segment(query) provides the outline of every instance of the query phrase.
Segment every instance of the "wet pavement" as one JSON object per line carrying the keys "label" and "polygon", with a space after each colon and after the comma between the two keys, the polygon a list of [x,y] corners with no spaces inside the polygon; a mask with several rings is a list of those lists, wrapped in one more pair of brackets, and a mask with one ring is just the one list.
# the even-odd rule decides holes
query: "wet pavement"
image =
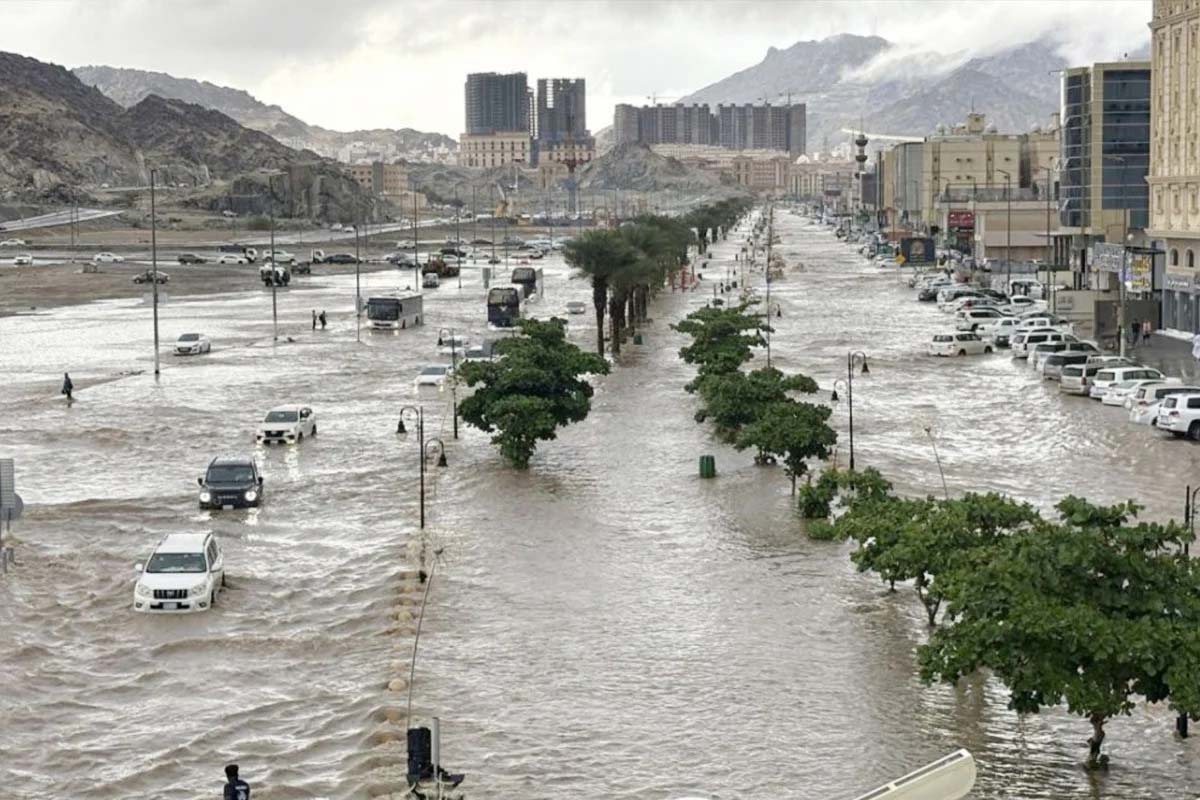
{"label": "wet pavement", "polygon": [[[281,294],[282,344],[272,346],[269,291],[177,302],[164,309],[164,343],[190,328],[213,336],[213,355],[180,362],[167,357],[158,382],[149,373],[149,308],[122,300],[0,321],[0,454],[17,458],[18,488],[31,507],[17,527],[21,566],[0,585],[0,776],[14,797],[211,796],[225,761],[237,759],[261,798],[363,797],[401,779],[404,749],[382,741],[404,729],[387,721],[404,698],[386,690],[411,646],[411,629],[392,613],[416,541],[416,443],[393,433],[399,408],[417,398],[411,379],[422,363],[437,363],[437,328],[483,333],[483,289],[471,276],[427,294],[428,325],[422,330],[355,338],[353,278],[310,279],[315,288]],[[978,798],[1148,798],[1195,795],[1200,782],[1195,740],[1176,741],[1168,708],[1142,709],[1109,725],[1112,770],[1099,777],[1082,772],[1087,724],[1059,710],[1023,719],[1006,710],[1003,687],[982,680],[960,689],[919,684],[914,650],[927,634],[917,599],[854,572],[845,545],[808,541],[793,511],[785,476],[713,441],[681,386],[692,376],[667,325],[710,298],[707,281],[696,293],[662,295],[644,339],[599,386],[591,417],[540,447],[528,473],[508,469],[481,433],[464,428],[452,443],[446,395],[423,397],[431,432],[448,441],[449,467],[433,471],[430,542],[444,549],[423,630],[413,715],[442,718],[444,765],[467,774],[468,796],[525,798],[850,797],[961,746],[979,759]],[[1046,506],[1070,491],[1101,502],[1136,496],[1154,519],[1177,513],[1197,450],[1125,421],[1123,411],[1059,393],[1008,355],[937,361],[924,355],[924,342],[950,320],[822,229],[780,211],[781,253],[793,265],[771,290],[782,312],[771,348],[776,366],[813,375],[825,391],[844,373],[847,350],[866,350],[871,374],[855,378],[855,449],[858,466],[876,466],[908,493],[941,490],[926,426],[933,427],[950,491],[997,489]],[[222,536],[232,585],[210,614],[163,619],[131,612],[132,568],[166,532],[207,530]],[[195,479],[211,454],[254,452],[267,475],[267,503],[258,511],[207,513],[195,508]],[[265,408],[296,398],[317,408],[321,435],[292,449],[256,450],[252,428]],[[591,295],[557,260],[548,260],[546,313]],[[70,409],[55,396],[65,368],[81,390]],[[572,338],[587,347],[595,338],[587,315],[571,318]],[[397,286],[397,272],[364,276],[365,294]],[[325,335],[310,329],[310,309],[329,309],[334,324]],[[718,480],[697,479],[697,456],[716,454]],[[848,447],[844,401],[834,415],[844,464]],[[737,244],[718,244],[709,279]]]}

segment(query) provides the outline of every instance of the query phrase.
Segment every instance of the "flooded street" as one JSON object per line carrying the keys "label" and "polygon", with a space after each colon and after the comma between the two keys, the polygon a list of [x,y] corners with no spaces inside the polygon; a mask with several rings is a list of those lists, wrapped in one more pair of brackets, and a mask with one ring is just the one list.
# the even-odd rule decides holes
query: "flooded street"
{"label": "flooded street", "polygon": [[[599,386],[591,416],[540,447],[528,473],[506,468],[485,435],[464,426],[452,442],[449,392],[416,392],[412,380],[421,365],[449,361],[437,353],[438,328],[485,337],[484,289],[474,274],[426,294],[426,326],[394,335],[354,334],[354,277],[308,278],[309,289],[280,291],[281,343],[272,345],[269,290],[173,302],[161,309],[164,348],[189,329],[212,336],[213,354],[183,361],[166,355],[159,380],[151,375],[150,307],[122,300],[0,320],[0,455],[17,461],[17,488],[30,508],[14,528],[20,565],[0,582],[0,776],[12,798],[210,797],[219,789],[222,764],[236,759],[258,798],[360,798],[404,779],[403,721],[389,722],[405,696],[386,689],[411,647],[411,626],[395,621],[396,594],[407,585],[417,533],[417,443],[393,433],[401,405],[424,404],[428,433],[447,442],[448,467],[431,469],[429,540],[443,551],[423,629],[413,715],[442,719],[442,760],[473,798],[849,798],[962,746],[976,755],[980,776],[973,799],[1193,797],[1200,789],[1200,742],[1175,740],[1168,708],[1142,709],[1109,725],[1110,772],[1094,777],[1081,770],[1088,725],[1060,710],[1022,719],[1007,710],[1001,685],[921,686],[914,652],[927,633],[916,597],[855,572],[844,544],[809,541],[802,533],[783,474],[713,441],[682,386],[693,374],[676,356],[684,339],[666,327],[711,297],[711,282],[737,245],[721,242],[700,291],[659,297],[645,338]],[[770,289],[782,312],[771,344],[774,366],[813,375],[826,398],[851,349],[867,352],[871,374],[854,378],[857,466],[876,466],[904,492],[928,494],[942,487],[924,426],[933,426],[950,492],[1000,490],[1046,507],[1070,492],[1103,502],[1135,497],[1156,520],[1178,515],[1197,449],[1126,422],[1125,411],[1067,396],[1006,354],[936,361],[923,354],[927,339],[951,320],[821,228],[781,211],[776,217],[789,272]],[[223,543],[231,585],[210,614],[159,617],[132,612],[133,568],[165,533],[214,531]],[[211,513],[196,510],[196,481],[212,455],[255,454],[267,477],[262,509]],[[309,404],[319,416],[320,435],[287,450],[255,448],[252,431],[266,408],[288,401]],[[592,294],[558,259],[545,260],[547,297],[533,312],[544,317]],[[363,275],[364,296],[412,283],[411,272]],[[572,340],[593,346],[591,313],[571,318]],[[833,414],[843,465],[848,447],[845,402]],[[56,395],[64,370],[75,379],[78,400],[70,408]],[[697,479],[697,456],[715,453],[719,479]],[[311,332],[311,310],[329,310],[331,330]]]}

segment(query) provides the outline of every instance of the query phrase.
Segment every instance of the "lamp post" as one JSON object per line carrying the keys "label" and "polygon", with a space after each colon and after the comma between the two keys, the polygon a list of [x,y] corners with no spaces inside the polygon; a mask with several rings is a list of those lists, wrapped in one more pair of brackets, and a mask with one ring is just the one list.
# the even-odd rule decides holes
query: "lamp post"
{"label": "lamp post", "polygon": [[869,374],[867,355],[862,351],[852,351],[847,354],[847,377],[845,381],[838,379],[834,384],[834,388],[831,394],[831,401],[836,403],[840,400],[837,391],[838,384],[842,385],[847,396],[849,420],[849,431],[850,451],[849,462],[851,471],[855,470],[854,439],[853,412],[853,375],[855,367],[861,367],[861,374]]}
{"label": "lamp post", "polygon": [[438,332],[438,347],[444,346],[444,340],[443,333],[445,333],[449,339],[452,357],[452,365],[450,378],[452,393],[453,438],[457,440],[458,435],[456,391],[457,376],[456,372],[457,366],[457,335],[455,329],[451,328],[441,328]]}
{"label": "lamp post", "polygon": [[1004,175],[1006,179],[1005,190],[1007,212],[1006,233],[1006,256],[1005,260],[1006,268],[1006,286],[1005,293],[1010,296],[1012,292],[1011,273],[1011,236],[1012,232],[1011,221],[1011,173],[1003,170],[996,170],[997,173]]}
{"label": "lamp post", "polygon": [[[1125,329],[1127,296],[1126,285],[1126,274],[1128,267],[1129,237],[1129,210],[1126,206],[1123,211],[1121,244],[1123,249],[1121,269],[1118,286],[1119,294],[1117,332],[1119,353],[1122,358],[1126,355],[1126,333]],[[1123,156],[1104,155],[1102,159],[1120,162],[1121,177],[1120,182],[1122,194],[1124,193],[1125,179],[1126,160]]]}
{"label": "lamp post", "polygon": [[159,336],[158,311],[158,278],[156,240],[156,214],[155,197],[156,169],[150,169],[150,191],[152,234],[152,269],[151,274],[152,278],[154,343],[154,373],[156,377],[160,374]]}
{"label": "lamp post", "polygon": [[437,437],[426,441],[424,433],[423,406],[405,405],[401,410],[396,432],[400,435],[406,435],[405,416],[409,416],[410,422],[415,418],[417,428],[420,457],[419,462],[419,526],[422,531],[425,527],[425,477],[426,471],[425,464],[429,454],[429,446],[435,446],[438,453],[437,467],[443,467],[447,466],[444,443]]}
{"label": "lamp post", "polygon": [[767,250],[767,257],[765,270],[766,278],[766,298],[767,310],[766,345],[767,367],[771,369],[771,337],[770,312],[771,302],[770,298],[771,278],[771,259],[773,236],[773,204],[768,209]]}
{"label": "lamp post", "polygon": [[277,286],[278,282],[276,273],[275,250],[275,221],[273,179],[277,173],[269,173],[268,178],[268,200],[270,215],[270,247],[269,254],[270,270],[269,274],[272,297],[273,341],[278,343],[277,294]]}
{"label": "lamp post", "polygon": [[940,461],[940,457],[933,432],[932,426],[926,425],[923,429],[930,441],[935,457],[935,461],[938,468],[943,488],[945,499],[950,500],[943,469]]}

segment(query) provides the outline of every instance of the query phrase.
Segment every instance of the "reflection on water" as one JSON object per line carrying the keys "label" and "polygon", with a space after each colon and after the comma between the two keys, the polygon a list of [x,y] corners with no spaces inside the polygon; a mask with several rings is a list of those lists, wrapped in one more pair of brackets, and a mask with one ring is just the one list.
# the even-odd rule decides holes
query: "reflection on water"
{"label": "reflection on water", "polygon": [[[17,457],[20,491],[32,505],[18,529],[22,567],[0,583],[0,772],[21,797],[201,796],[219,784],[221,764],[235,758],[262,797],[358,797],[401,776],[403,751],[382,742],[403,732],[386,685],[407,653],[411,628],[391,615],[416,530],[416,438],[394,435],[399,408],[418,397],[411,381],[421,365],[438,362],[437,327],[484,335],[483,289],[472,276],[427,295],[429,324],[423,330],[354,339],[352,275],[280,294],[281,322],[295,343],[270,346],[270,295],[254,293],[174,304],[164,309],[164,330],[201,329],[215,340],[212,357],[165,363],[164,373],[111,379],[118,371],[147,368],[148,310],[115,302],[0,322],[0,377],[10,411],[0,423],[0,453]],[[450,443],[448,468],[431,471],[431,533],[445,552],[424,629],[414,712],[443,719],[443,762],[467,773],[471,797],[848,797],[964,745],[980,763],[980,798],[1143,798],[1194,795],[1200,783],[1192,741],[1176,742],[1168,709],[1143,710],[1110,725],[1111,772],[1094,779],[1079,769],[1087,725],[1059,711],[1021,720],[1005,709],[1004,689],[990,682],[924,688],[915,676],[915,649],[926,634],[919,603],[854,571],[844,545],[808,541],[799,530],[783,474],[711,440],[682,386],[692,375],[667,324],[707,299],[703,290],[660,298],[643,344],[600,384],[592,416],[543,446],[527,473],[507,469],[482,434],[464,427],[452,442],[447,393],[422,393],[430,432]],[[941,488],[923,425],[933,424],[951,491],[995,488],[1044,505],[1070,491],[1104,501],[1136,495],[1156,518],[1172,514],[1193,449],[1126,423],[1118,410],[1058,395],[1006,356],[935,362],[922,355],[926,337],[949,320],[823,231],[781,214],[784,257],[808,264],[771,287],[782,308],[771,352],[778,367],[812,374],[826,390],[844,373],[846,350],[867,350],[872,371],[855,382],[856,457],[915,493]],[[134,565],[168,531],[212,529],[223,537],[232,585],[211,614],[180,618],[143,617],[129,611]],[[195,509],[195,476],[218,453],[253,453],[267,475],[267,501],[259,511],[210,513]],[[318,409],[321,433],[298,448],[261,449],[253,445],[253,429],[264,409],[293,400]],[[586,285],[549,260],[547,311],[590,296]],[[84,387],[70,410],[52,398],[65,369]],[[395,288],[396,272],[364,276],[364,294]],[[571,317],[572,338],[590,347],[594,334],[587,315]],[[719,479],[696,478],[698,455],[716,454]],[[331,331],[310,332],[312,307],[331,312]],[[715,269],[733,253],[733,241],[717,245]],[[833,419],[844,437],[845,407]]]}

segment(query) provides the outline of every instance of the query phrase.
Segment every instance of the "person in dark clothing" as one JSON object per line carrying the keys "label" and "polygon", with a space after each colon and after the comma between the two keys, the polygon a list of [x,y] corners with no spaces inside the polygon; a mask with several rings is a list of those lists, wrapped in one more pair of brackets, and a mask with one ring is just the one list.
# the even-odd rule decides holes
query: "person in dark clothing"
{"label": "person in dark clothing", "polygon": [[250,800],[250,787],[248,783],[238,777],[238,765],[234,764],[230,764],[225,767],[225,773],[227,778],[227,782],[224,787],[223,800]]}
{"label": "person in dark clothing", "polygon": [[314,308],[312,311],[312,328],[315,332],[317,325],[318,320],[317,313]]}
{"label": "person in dark clothing", "polygon": [[64,373],[64,380],[62,385],[61,394],[65,395],[68,401],[72,401],[73,383],[68,373]]}
{"label": "person in dark clothing", "polygon": [[327,320],[326,313],[323,309],[319,316],[320,325],[322,330],[326,330]]}

